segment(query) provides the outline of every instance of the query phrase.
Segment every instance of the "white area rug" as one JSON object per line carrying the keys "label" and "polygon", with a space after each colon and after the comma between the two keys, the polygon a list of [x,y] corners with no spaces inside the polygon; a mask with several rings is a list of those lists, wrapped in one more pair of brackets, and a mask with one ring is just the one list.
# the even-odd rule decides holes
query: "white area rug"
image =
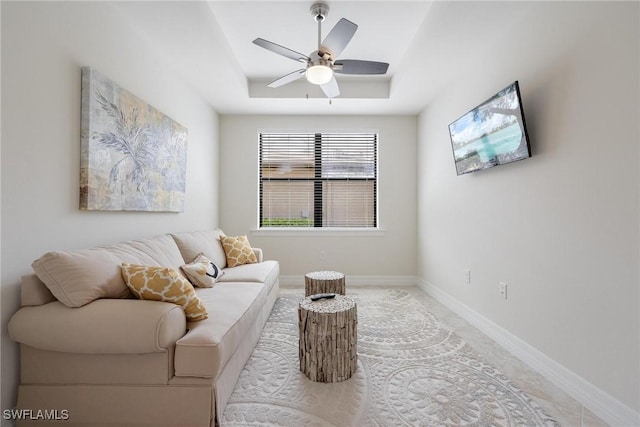
{"label": "white area rug", "polygon": [[459,337],[438,321],[425,305],[405,290],[365,290],[355,288],[346,293],[357,301],[358,317],[358,369],[352,378],[344,382],[328,384],[311,382],[299,371],[297,307],[303,296],[303,290],[282,290],[257,346],[245,367],[227,406],[222,421],[223,426],[511,426],[559,426],[557,422],[546,414],[538,404],[513,384],[496,368],[487,364]]}

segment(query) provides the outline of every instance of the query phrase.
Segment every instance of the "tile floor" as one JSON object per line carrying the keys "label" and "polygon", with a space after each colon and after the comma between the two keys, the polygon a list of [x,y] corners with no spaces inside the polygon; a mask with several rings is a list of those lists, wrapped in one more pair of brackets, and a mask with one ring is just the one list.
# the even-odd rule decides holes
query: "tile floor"
{"label": "tile floor", "polygon": [[489,363],[501,369],[510,380],[527,393],[541,405],[547,413],[555,418],[563,427],[594,427],[609,426],[606,423],[548,380],[529,367],[475,327],[419,288],[418,287],[405,288],[409,291],[418,299],[424,302],[435,316],[463,339]]}

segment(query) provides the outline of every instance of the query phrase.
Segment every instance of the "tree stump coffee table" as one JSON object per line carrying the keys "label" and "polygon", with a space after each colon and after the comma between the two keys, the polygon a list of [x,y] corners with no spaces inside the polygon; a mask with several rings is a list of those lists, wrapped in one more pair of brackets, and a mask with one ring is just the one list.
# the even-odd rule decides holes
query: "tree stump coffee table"
{"label": "tree stump coffee table", "polygon": [[333,299],[321,299],[316,301],[306,298],[299,304],[298,312],[299,322],[299,352],[300,370],[312,381],[329,383],[343,381],[349,379],[356,370],[357,364],[357,309],[355,301],[351,298],[340,295],[336,295]]}
{"label": "tree stump coffee table", "polygon": [[315,272],[307,273],[305,276],[305,296],[308,296],[321,293],[333,293],[345,295],[345,277],[343,273],[332,271],[317,271]]}

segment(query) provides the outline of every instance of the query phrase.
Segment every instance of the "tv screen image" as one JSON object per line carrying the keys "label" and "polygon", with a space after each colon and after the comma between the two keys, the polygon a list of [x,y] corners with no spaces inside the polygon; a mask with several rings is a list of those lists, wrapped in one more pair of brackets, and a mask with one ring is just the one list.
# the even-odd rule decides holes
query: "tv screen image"
{"label": "tv screen image", "polygon": [[511,84],[449,125],[449,130],[457,174],[460,175],[532,157],[525,122],[518,82],[516,81]]}

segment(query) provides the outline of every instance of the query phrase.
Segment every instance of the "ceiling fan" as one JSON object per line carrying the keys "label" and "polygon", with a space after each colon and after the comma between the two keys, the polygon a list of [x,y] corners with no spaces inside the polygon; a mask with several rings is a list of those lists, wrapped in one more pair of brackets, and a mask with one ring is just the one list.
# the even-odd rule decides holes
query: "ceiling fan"
{"label": "ceiling fan", "polygon": [[338,97],[341,91],[333,73],[367,75],[386,74],[389,63],[371,61],[346,59],[342,60],[337,59],[354,35],[359,26],[344,18],[340,20],[322,41],[321,37],[322,23],[328,14],[329,8],[325,2],[318,2],[311,6],[310,11],[318,25],[318,49],[306,55],[280,45],[261,38],[256,38],[253,43],[268,50],[288,58],[305,63],[306,67],[292,72],[268,84],[268,87],[276,88],[304,77],[312,84],[319,85],[328,98]]}

